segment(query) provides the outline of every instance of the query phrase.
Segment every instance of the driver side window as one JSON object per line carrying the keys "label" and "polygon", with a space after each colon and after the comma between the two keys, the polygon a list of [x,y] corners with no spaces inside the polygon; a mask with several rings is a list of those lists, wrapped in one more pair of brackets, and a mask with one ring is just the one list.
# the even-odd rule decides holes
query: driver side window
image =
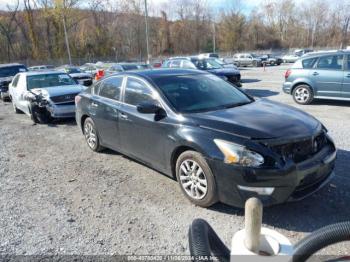
{"label": "driver side window", "polygon": [[127,104],[131,105],[136,106],[143,102],[151,102],[155,100],[155,96],[153,92],[144,82],[137,79],[128,77],[127,82],[125,89],[124,102]]}
{"label": "driver side window", "polygon": [[12,87],[15,88],[16,88],[19,80],[20,75],[18,75],[13,79],[12,83]]}

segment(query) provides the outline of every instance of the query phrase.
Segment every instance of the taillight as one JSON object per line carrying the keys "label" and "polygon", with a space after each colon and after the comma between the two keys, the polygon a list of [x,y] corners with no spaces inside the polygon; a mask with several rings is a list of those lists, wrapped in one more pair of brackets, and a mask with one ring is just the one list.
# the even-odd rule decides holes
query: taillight
{"label": "taillight", "polygon": [[286,79],[291,75],[292,71],[291,69],[288,69],[285,74],[285,79]]}
{"label": "taillight", "polygon": [[80,102],[81,98],[82,97],[78,95],[76,96],[75,97],[75,103],[76,105]]}

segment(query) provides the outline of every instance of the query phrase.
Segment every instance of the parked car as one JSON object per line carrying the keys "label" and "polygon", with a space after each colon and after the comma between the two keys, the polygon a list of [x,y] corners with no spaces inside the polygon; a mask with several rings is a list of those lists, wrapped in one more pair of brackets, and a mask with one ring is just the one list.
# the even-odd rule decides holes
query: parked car
{"label": "parked car", "polygon": [[241,76],[240,72],[237,68],[231,67],[224,67],[213,58],[205,59],[200,59],[197,57],[174,57],[176,58],[171,58],[163,63],[162,68],[177,68],[196,69],[206,71],[218,76],[227,81],[239,87],[242,87],[241,80]]}
{"label": "parked car", "polygon": [[288,55],[284,55],[282,58],[282,59],[284,63],[295,63],[299,58],[300,60],[300,56],[299,56],[292,54],[286,54]]}
{"label": "parked car", "polygon": [[198,57],[198,58],[202,59],[207,58],[217,58],[218,60],[219,56],[217,53],[201,53],[203,54],[199,54]]}
{"label": "parked car", "polygon": [[253,54],[247,53],[238,53],[240,54],[235,54],[233,57],[234,62],[238,67],[245,66],[251,66],[258,67],[262,66],[262,59]]}
{"label": "parked car", "polygon": [[80,68],[80,70],[84,72],[92,75],[92,77],[95,77],[99,69],[100,69],[102,68],[98,66],[95,64],[91,63],[87,63],[83,65]]}
{"label": "parked car", "polygon": [[300,57],[308,53],[314,52],[314,50],[309,48],[304,48],[306,49],[296,49],[294,52],[294,54]]}
{"label": "parked car", "polygon": [[75,106],[74,101],[76,95],[85,89],[82,85],[79,85],[66,73],[55,71],[43,71],[41,72],[26,72],[17,74],[14,78],[9,87],[9,93],[11,97],[13,108],[16,113],[23,112],[29,116],[32,116],[30,104],[31,97],[40,96],[45,100],[45,107],[51,118],[58,118],[75,117]]}
{"label": "parked car", "polygon": [[89,73],[87,73],[83,71],[78,67],[68,66],[64,66],[57,68],[57,69],[66,73],[70,75],[73,79],[77,81],[77,83],[86,86],[88,86],[92,85],[93,81],[93,75]]}
{"label": "parked car", "polygon": [[285,81],[283,85],[283,91],[288,94],[292,95],[296,103],[301,104],[310,104],[315,99],[319,99],[350,100],[350,51],[339,51],[337,52],[333,52],[310,55],[297,61],[285,74]]}
{"label": "parked car", "polygon": [[5,100],[9,98],[9,92],[8,94],[9,86],[9,85],[16,74],[20,72],[25,72],[28,70],[27,69],[24,65],[15,63],[13,64],[0,64],[0,98],[5,101]]}
{"label": "parked car", "polygon": [[100,151],[104,148],[109,148],[136,159],[167,175],[176,179],[185,196],[196,205],[207,207],[218,201],[243,208],[246,199],[253,196],[259,197],[266,206],[304,198],[316,191],[328,182],[332,177],[336,155],[335,145],[320,122],[306,113],[297,109],[264,99],[254,99],[220,78],[204,71],[184,69],[160,69],[129,72],[125,72],[105,78],[76,97],[76,119],[90,149],[94,151]]}
{"label": "parked car", "polygon": [[214,60],[214,61],[222,66],[222,67],[227,68],[233,68],[237,70],[239,70],[239,68],[232,62],[226,61],[225,59],[211,58],[210,59]]}
{"label": "parked car", "polygon": [[279,64],[283,63],[283,59],[274,55],[270,54],[266,54],[264,55],[263,55],[259,58],[263,61],[261,62],[264,63],[268,65],[274,66],[275,65],[281,65]]}
{"label": "parked car", "polygon": [[150,64],[142,63],[138,63],[136,64],[138,68],[138,69],[142,70],[147,69],[152,69],[152,66]]}
{"label": "parked car", "polygon": [[139,64],[133,63],[114,63],[116,64],[111,64],[110,67],[108,67],[105,71],[107,76],[108,75],[113,74],[115,73],[127,71],[134,70],[138,70],[140,69],[138,65]]}
{"label": "parked car", "polygon": [[40,65],[38,66],[33,66],[28,68],[29,71],[38,71],[53,70],[54,68],[54,66],[52,65]]}

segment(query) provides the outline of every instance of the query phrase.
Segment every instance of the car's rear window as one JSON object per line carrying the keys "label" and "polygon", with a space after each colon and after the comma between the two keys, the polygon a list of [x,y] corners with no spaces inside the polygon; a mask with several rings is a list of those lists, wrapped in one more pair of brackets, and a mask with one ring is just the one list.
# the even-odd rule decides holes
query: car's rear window
{"label": "car's rear window", "polygon": [[25,72],[27,71],[26,67],[22,66],[7,66],[9,67],[4,67],[0,68],[0,77],[10,77],[14,76],[19,73],[21,72]]}
{"label": "car's rear window", "polygon": [[308,69],[313,68],[317,60],[317,58],[308,58],[310,59],[306,59],[302,60],[302,62],[303,68]]}

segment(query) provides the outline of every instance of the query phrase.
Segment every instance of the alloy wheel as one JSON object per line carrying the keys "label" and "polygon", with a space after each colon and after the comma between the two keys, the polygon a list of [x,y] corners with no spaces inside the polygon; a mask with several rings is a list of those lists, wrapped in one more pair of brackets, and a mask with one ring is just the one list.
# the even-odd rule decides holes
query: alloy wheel
{"label": "alloy wheel", "polygon": [[206,176],[203,170],[196,161],[192,160],[186,160],[181,163],[180,168],[180,177],[179,175],[181,185],[185,191],[191,198],[199,200],[204,198],[206,196],[208,189],[208,184]]}
{"label": "alloy wheel", "polygon": [[84,134],[87,142],[90,148],[94,149],[96,147],[97,139],[95,130],[93,126],[90,122],[86,122],[84,128]]}
{"label": "alloy wheel", "polygon": [[310,97],[310,93],[308,89],[304,87],[302,87],[298,88],[295,92],[295,98],[298,102],[303,103],[307,102]]}

